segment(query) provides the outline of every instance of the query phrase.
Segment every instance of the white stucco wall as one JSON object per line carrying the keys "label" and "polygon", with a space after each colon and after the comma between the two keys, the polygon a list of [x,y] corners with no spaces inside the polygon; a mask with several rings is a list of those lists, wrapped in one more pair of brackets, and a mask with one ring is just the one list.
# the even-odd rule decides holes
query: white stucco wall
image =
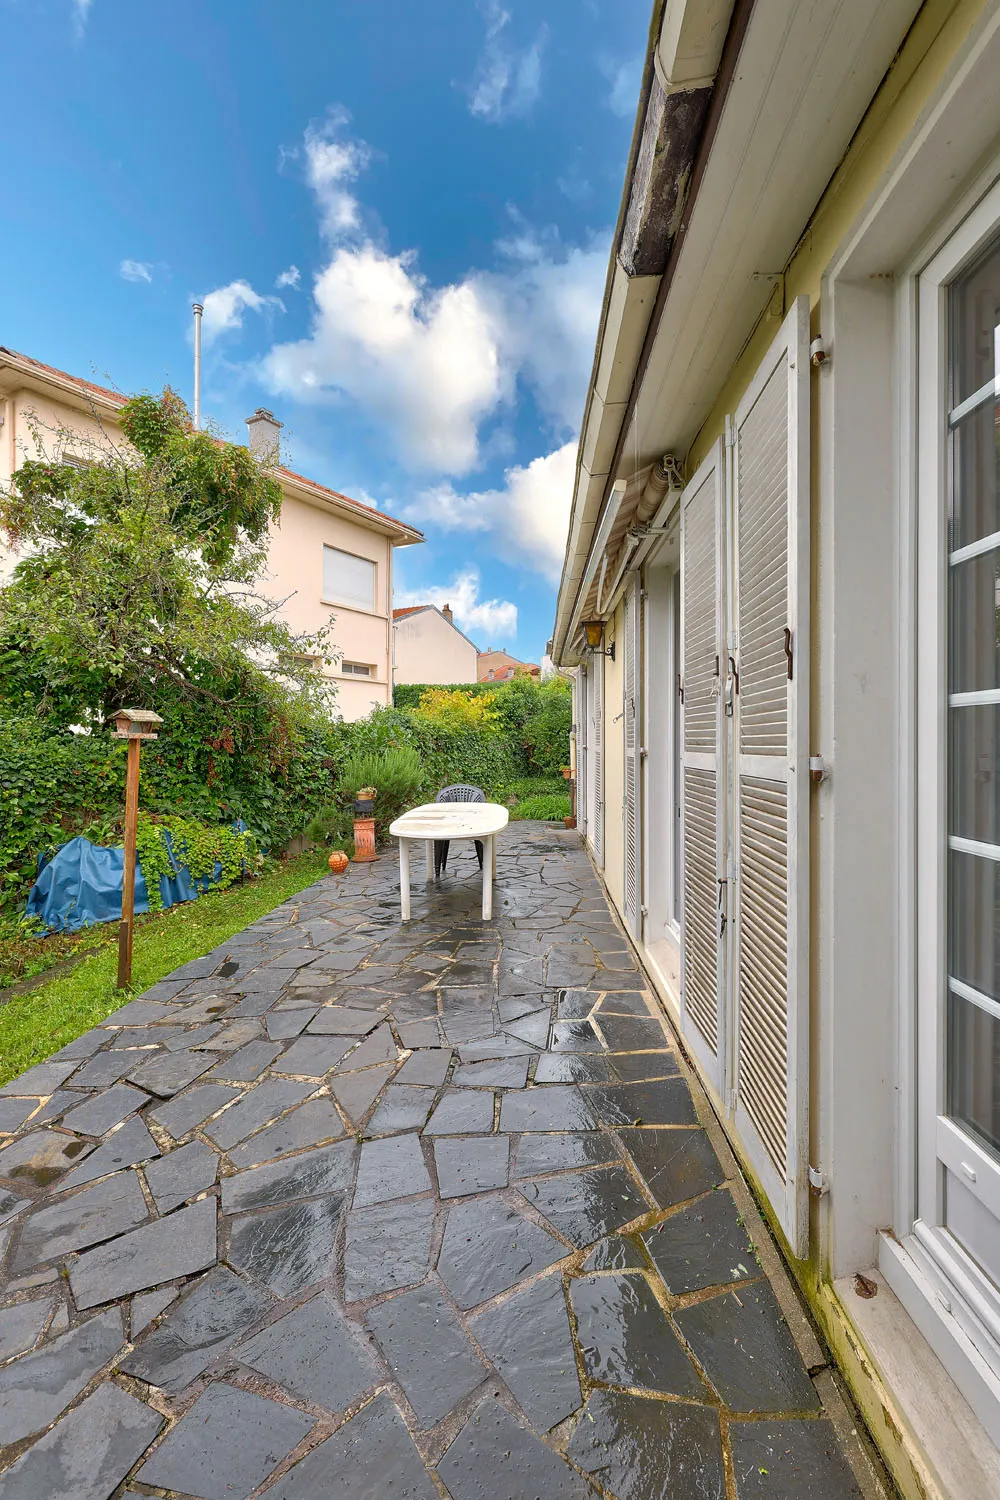
{"label": "white stucco wall", "polygon": [[429,608],[394,621],[395,649],[395,682],[402,684],[414,683],[439,684],[474,683],[477,679],[477,649],[435,609]]}

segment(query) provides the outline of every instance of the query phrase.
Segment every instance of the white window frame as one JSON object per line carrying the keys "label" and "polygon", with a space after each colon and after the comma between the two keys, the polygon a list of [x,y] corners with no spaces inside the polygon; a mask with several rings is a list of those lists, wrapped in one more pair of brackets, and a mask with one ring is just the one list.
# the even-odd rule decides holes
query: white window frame
{"label": "white window frame", "polygon": [[366,680],[373,680],[376,675],[376,668],[371,664],[365,664],[352,661],[342,661],[340,669],[342,674],[348,677]]}
{"label": "white window frame", "polygon": [[[377,560],[364,555],[351,552],[346,548],[334,546],[330,543],[324,543],[322,556],[321,603],[358,613],[374,615],[378,613],[379,567]],[[327,551],[369,565],[372,571],[372,601],[371,608],[341,598],[337,598],[327,591],[326,582],[326,557]]]}

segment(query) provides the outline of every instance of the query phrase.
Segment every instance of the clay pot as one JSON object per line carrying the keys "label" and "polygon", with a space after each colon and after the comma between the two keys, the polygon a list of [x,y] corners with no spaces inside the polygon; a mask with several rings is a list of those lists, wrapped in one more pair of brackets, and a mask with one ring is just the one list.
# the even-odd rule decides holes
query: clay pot
{"label": "clay pot", "polygon": [[347,870],[349,862],[346,854],[340,850],[334,850],[329,857],[328,864],[332,873],[337,874],[341,874]]}

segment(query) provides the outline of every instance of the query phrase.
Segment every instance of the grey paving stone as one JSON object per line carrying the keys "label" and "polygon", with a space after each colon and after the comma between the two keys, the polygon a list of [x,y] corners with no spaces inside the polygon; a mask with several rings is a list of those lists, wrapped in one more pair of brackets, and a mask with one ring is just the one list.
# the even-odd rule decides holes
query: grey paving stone
{"label": "grey paving stone", "polygon": [[310,1145],[318,1145],[339,1137],[345,1133],[344,1125],[329,1099],[317,1098],[302,1104],[276,1123],[265,1128],[228,1153],[235,1167],[247,1167],[276,1158]]}
{"label": "grey paving stone", "polygon": [[189,961],[174,971],[170,977],[173,982],[181,982],[185,984],[191,981],[212,976],[222,961],[214,955],[206,955]]}
{"label": "grey paving stone", "polygon": [[[120,1080],[135,1067],[149,1060],[155,1054],[149,1049],[133,1045],[128,1047],[124,1042],[120,1047],[97,1053],[82,1065],[72,1077],[72,1083],[75,1088],[92,1089],[104,1088]],[[127,1036],[123,1031],[120,1036]],[[129,1034],[128,1040],[133,1040]]]}
{"label": "grey paving stone", "polygon": [[279,1403],[218,1382],[209,1386],[140,1468],[137,1478],[146,1485],[163,1487],[208,1500],[245,1500],[268,1476],[313,1426],[313,1419]]}
{"label": "grey paving stone", "polygon": [[[212,1023],[193,1028],[179,1027],[176,1035],[162,1036],[162,1043],[168,1051],[201,1048],[218,1036],[222,1028],[218,1023]],[[174,1028],[156,1028],[162,1032],[174,1031]]]}
{"label": "grey paving stone", "polygon": [[251,1286],[226,1267],[217,1266],[195,1285],[184,1292],[170,1313],[122,1363],[121,1369],[173,1395],[181,1392],[207,1368],[215,1357],[228,1347],[268,1310],[271,1300],[265,1293]]}
{"label": "grey paving stone", "polygon": [[415,1195],[431,1189],[431,1180],[424,1161],[418,1137],[412,1133],[396,1137],[367,1141],[362,1146],[353,1206],[358,1208]]}
{"label": "grey paving stone", "polygon": [[450,1210],[438,1263],[439,1274],[459,1307],[468,1310],[560,1260],[569,1253],[552,1235],[515,1211],[497,1197],[456,1203]]}
{"label": "grey paving stone", "polygon": [[212,1059],[199,1052],[188,1050],[177,1050],[152,1056],[130,1073],[129,1078],[132,1083],[152,1094],[162,1097],[170,1097],[188,1086],[212,1065]]}
{"label": "grey paving stone", "polygon": [[612,1077],[616,1075],[622,1082],[629,1083],[675,1076],[679,1073],[679,1066],[675,1054],[665,1051],[649,1051],[634,1053],[613,1053],[608,1055],[608,1060],[612,1070]]}
{"label": "grey paving stone", "polygon": [[203,1142],[195,1140],[168,1153],[145,1168],[145,1177],[159,1212],[164,1215],[213,1185],[216,1179],[219,1164],[217,1154]]}
{"label": "grey paving stone", "polygon": [[266,967],[282,969],[301,969],[312,963],[319,955],[318,949],[308,948],[295,948],[276,955],[266,960]]}
{"label": "grey paving stone", "polygon": [[281,1044],[268,1040],[253,1040],[245,1046],[222,1058],[212,1069],[210,1078],[233,1082],[251,1082],[280,1057],[283,1051]]}
{"label": "grey paving stone", "polygon": [[303,1400],[338,1413],[355,1403],[378,1378],[377,1366],[364,1345],[327,1294],[318,1295],[243,1342],[235,1352],[241,1362],[257,1370]]}
{"label": "grey paving stone", "polygon": [[54,1303],[51,1297],[28,1301],[0,1310],[0,1360],[6,1360],[28,1349],[33,1345],[46,1323],[53,1309]]}
{"label": "grey paving stone", "polygon": [[202,1123],[240,1094],[240,1089],[229,1088],[221,1083],[201,1083],[186,1094],[178,1094],[176,1099],[150,1110],[150,1119],[163,1127],[176,1141]]}
{"label": "grey paving stone", "polygon": [[78,1308],[83,1309],[187,1275],[193,1275],[216,1262],[216,1201],[207,1199],[84,1253],[70,1269],[70,1285]]}
{"label": "grey paving stone", "polygon": [[647,1265],[637,1248],[629,1239],[619,1236],[611,1236],[598,1242],[583,1263],[582,1270],[588,1272],[603,1270],[645,1270]]}
{"label": "grey paving stone", "polygon": [[438,1138],[434,1144],[435,1160],[441,1198],[447,1199],[505,1187],[508,1181],[510,1148],[509,1138],[501,1136],[484,1136],[476,1138]]}
{"label": "grey paving stone", "polygon": [[78,1064],[74,1059],[59,1061],[47,1061],[33,1067],[0,1088],[0,1097],[6,1096],[23,1097],[29,1096],[40,1097],[50,1095],[73,1073]]}
{"label": "grey paving stone", "polygon": [[613,1126],[640,1126],[694,1125],[698,1123],[689,1087],[685,1079],[679,1076],[656,1081],[587,1088],[586,1097],[596,1116],[606,1124]]}
{"label": "grey paving stone", "polygon": [[643,1235],[643,1241],[668,1290],[677,1295],[707,1287],[756,1277],[762,1274],[749,1238],[728,1190],[718,1190],[703,1197]]}
{"label": "grey paving stone", "polygon": [[318,1078],[333,1070],[356,1040],[353,1036],[302,1036],[286,1049],[273,1070],[286,1074]]}
{"label": "grey paving stone", "polygon": [[473,1351],[454,1312],[437,1289],[426,1287],[403,1293],[370,1309],[366,1320],[417,1417],[422,1429],[434,1425],[486,1378],[486,1370]]}
{"label": "grey paving stone", "polygon": [[494,1097],[492,1092],[451,1088],[444,1093],[424,1129],[424,1134],[429,1136],[486,1133],[492,1131],[494,1116]]}
{"label": "grey paving stone", "polygon": [[829,1420],[792,1420],[783,1421],[733,1422],[730,1427],[738,1500],[862,1500],[862,1492],[839,1445],[835,1430]]}
{"label": "grey paving stone", "polygon": [[75,1059],[79,1060],[90,1056],[94,1053],[108,1040],[109,1034],[105,1029],[97,1027],[76,1038],[54,1053],[48,1060],[49,1062],[64,1061],[70,1059]]}
{"label": "grey paving stone", "polygon": [[465,1042],[459,1045],[459,1056],[463,1064],[492,1059],[518,1057],[530,1058],[538,1055],[538,1049],[505,1033],[500,1032],[493,1036],[474,1041]]}
{"label": "grey paving stone", "polygon": [[150,1324],[176,1299],[178,1292],[177,1287],[164,1287],[151,1292],[137,1294],[132,1298],[130,1318],[132,1342],[136,1340],[141,1332]]}
{"label": "grey paving stone", "polygon": [[501,1102],[500,1130],[507,1132],[538,1131],[585,1131],[594,1127],[595,1119],[576,1086],[569,1085],[548,1085],[529,1089],[521,1093],[505,1094]]}
{"label": "grey paving stone", "polygon": [[49,1425],[85,1387],[103,1366],[123,1347],[122,1321],[119,1309],[113,1309],[90,1319],[52,1341],[36,1352],[23,1355],[0,1369],[0,1445],[15,1443]]}
{"label": "grey paving stone", "polygon": [[618,1081],[611,1070],[607,1054],[557,1052],[543,1054],[539,1059],[535,1073],[535,1083],[605,1083]]}
{"label": "grey paving stone", "polygon": [[[718,1415],[710,1408],[658,1401],[618,1391],[595,1391],[591,1395],[568,1448],[569,1457],[615,1494],[619,1500],[725,1500],[726,1490]],[[761,1491],[771,1500],[772,1490]]]}
{"label": "grey paving stone", "polygon": [[[260,988],[246,994],[242,1000],[228,1008],[226,1012],[228,1018],[257,1018],[266,1014],[275,1004],[280,993],[280,987],[276,982],[273,988]],[[279,972],[275,977],[279,980],[283,977]]]}
{"label": "grey paving stone", "polygon": [[388,1394],[381,1393],[355,1417],[308,1454],[268,1492],[268,1500],[352,1500],[439,1500],[438,1492],[428,1476],[400,1414]]}
{"label": "grey paving stone", "polygon": [[151,1160],[159,1155],[159,1149],[140,1116],[129,1120],[107,1138],[106,1142],[87,1157],[85,1161],[71,1171],[62,1183],[63,1189],[75,1188],[126,1167]]}
{"label": "grey paving stone", "polygon": [[397,1059],[398,1051],[388,1024],[382,1024],[371,1035],[367,1037],[337,1065],[336,1072],[341,1073],[357,1070]]}
{"label": "grey paving stone", "polygon": [[276,1009],[266,1015],[265,1024],[268,1036],[273,1040],[285,1040],[297,1037],[313,1018],[318,1010],[316,1006]]}
{"label": "grey paving stone", "polygon": [[360,1038],[368,1035],[384,1017],[373,1011],[335,1004],[321,1007],[307,1029],[313,1034],[330,1034]]}
{"label": "grey paving stone", "polygon": [[346,1115],[356,1128],[360,1126],[393,1071],[393,1063],[386,1063],[354,1073],[335,1074],[330,1083],[331,1092]]}
{"label": "grey paving stone", "polygon": [[[161,1021],[177,1021],[177,1006],[147,997],[152,996],[152,990],[147,992],[145,996],[129,1002],[111,1014],[103,1024],[104,1028],[152,1024]],[[178,984],[168,999],[173,999],[183,984]]]}
{"label": "grey paving stone", "polygon": [[677,1312],[674,1319],[725,1404],[737,1412],[807,1412],[817,1409],[819,1402],[770,1284],[757,1282],[740,1288],[739,1294],[728,1292]]}
{"label": "grey paving stone", "polygon": [[602,1052],[603,1048],[602,1042],[588,1019],[576,1019],[574,1020],[559,1020],[554,1023],[552,1030],[551,1050],[555,1052],[582,1053]]}
{"label": "grey paving stone", "polygon": [[188,1034],[193,1038],[206,1031],[212,1034],[203,1040],[191,1040],[190,1045],[193,1049],[203,1049],[214,1053],[227,1052],[234,1052],[251,1041],[264,1039],[265,1035],[262,1022],[258,1018],[248,1017],[209,1026],[196,1028]]}
{"label": "grey paving stone", "polygon": [[570,1292],[586,1374],[603,1383],[704,1400],[707,1392],[645,1277],[635,1272],[578,1277],[570,1281]]}
{"label": "grey paving stone", "polygon": [[425,1198],[354,1210],[348,1215],[345,1257],[345,1301],[365,1301],[380,1293],[415,1284],[424,1280],[428,1272],[435,1203]]}
{"label": "grey paving stone", "polygon": [[22,1270],[111,1238],[142,1223],[149,1215],[137,1176],[130,1172],[114,1176],[36,1210],[28,1216],[22,1228],[14,1265],[15,1269]]}
{"label": "grey paving stone", "polygon": [[725,1174],[705,1132],[699,1129],[642,1128],[638,1129],[619,1129],[617,1133],[658,1205],[664,1209],[701,1194],[723,1183]]}
{"label": "grey paving stone", "polygon": [[435,1089],[428,1087],[394,1082],[385,1091],[374,1113],[368,1123],[365,1132],[368,1137],[421,1129],[434,1105]]}
{"label": "grey paving stone", "polygon": [[232,1214],[346,1190],[350,1185],[353,1174],[356,1150],[355,1140],[344,1140],[337,1143],[305,1152],[267,1164],[253,1167],[222,1180],[222,1208],[225,1213]]}
{"label": "grey paving stone", "polygon": [[291,1297],[331,1275],[334,1268],[334,1248],[343,1199],[340,1193],[327,1197],[251,1214],[232,1222],[227,1260],[235,1268],[246,1272],[269,1287],[279,1297]]}
{"label": "grey paving stone", "polygon": [[[432,1049],[441,1047],[441,1037],[436,1019],[403,1021],[396,1026],[402,1045],[409,1049]],[[427,1011],[434,1011],[434,996],[428,996]],[[398,1021],[398,1009],[395,1005],[392,1012]]]}
{"label": "grey paving stone", "polygon": [[589,1484],[562,1458],[522,1427],[496,1402],[488,1399],[479,1406],[438,1464],[438,1471],[454,1500],[511,1500],[537,1496],[549,1500],[587,1500],[593,1493]]}
{"label": "grey paving stone", "polygon": [[461,1064],[456,1070],[453,1081],[456,1086],[520,1089],[526,1086],[529,1061],[527,1056],[504,1058]]}
{"label": "grey paving stone", "polygon": [[303,1101],[313,1090],[313,1084],[281,1079],[266,1079],[247,1093],[216,1119],[204,1127],[204,1133],[225,1151],[283,1113],[292,1106]]}
{"label": "grey paving stone", "polygon": [[163,1426],[164,1417],[108,1381],[62,1419],[0,1477],[0,1500],[108,1500]]}
{"label": "grey paving stone", "polygon": [[624,1167],[615,1165],[521,1184],[520,1190],[527,1202],[553,1224],[558,1232],[578,1247],[583,1248],[625,1224],[650,1212],[650,1208],[641,1195]]}
{"label": "grey paving stone", "polygon": [[597,1023],[607,1043],[609,1050],[623,1052],[663,1049],[668,1048],[669,1042],[662,1026],[656,1020],[615,1014],[610,1008],[602,1006],[596,1017]]}
{"label": "grey paving stone", "polygon": [[470,1324],[476,1341],[496,1367],[531,1423],[544,1434],[582,1405],[582,1399],[562,1279],[559,1274],[542,1279],[477,1315]]}
{"label": "grey paving stone", "polygon": [[594,1008],[595,998],[589,991],[568,989],[561,993],[558,1003],[557,1012],[559,1020],[576,1020],[583,1019],[589,1016]]}
{"label": "grey paving stone", "polygon": [[395,1076],[397,1083],[411,1085],[423,1085],[437,1087],[444,1083],[453,1055],[450,1050],[435,1047],[414,1051]]}
{"label": "grey paving stone", "polygon": [[603,1165],[620,1159],[621,1152],[615,1137],[598,1131],[562,1133],[531,1133],[523,1135],[519,1140],[514,1178],[519,1179],[574,1168]]}
{"label": "grey paving stone", "polygon": [[14,1133],[38,1107],[38,1100],[34,1098],[11,1098],[0,1099],[0,1133]]}
{"label": "grey paving stone", "polygon": [[0,1225],[5,1224],[23,1210],[31,1205],[32,1199],[18,1197],[17,1193],[8,1192],[4,1189],[0,1189]]}
{"label": "grey paving stone", "polygon": [[83,1135],[101,1136],[149,1101],[147,1094],[127,1084],[116,1084],[69,1110],[63,1117],[62,1123],[66,1128]]}

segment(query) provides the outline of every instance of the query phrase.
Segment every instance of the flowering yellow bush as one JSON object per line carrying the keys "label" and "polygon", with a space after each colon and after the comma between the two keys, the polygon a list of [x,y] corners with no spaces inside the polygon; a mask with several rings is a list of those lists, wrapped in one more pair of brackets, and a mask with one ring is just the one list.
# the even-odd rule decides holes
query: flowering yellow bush
{"label": "flowering yellow bush", "polygon": [[415,714],[440,727],[454,730],[487,728],[498,723],[500,716],[494,704],[494,695],[489,693],[477,695],[457,688],[431,687],[422,692]]}

